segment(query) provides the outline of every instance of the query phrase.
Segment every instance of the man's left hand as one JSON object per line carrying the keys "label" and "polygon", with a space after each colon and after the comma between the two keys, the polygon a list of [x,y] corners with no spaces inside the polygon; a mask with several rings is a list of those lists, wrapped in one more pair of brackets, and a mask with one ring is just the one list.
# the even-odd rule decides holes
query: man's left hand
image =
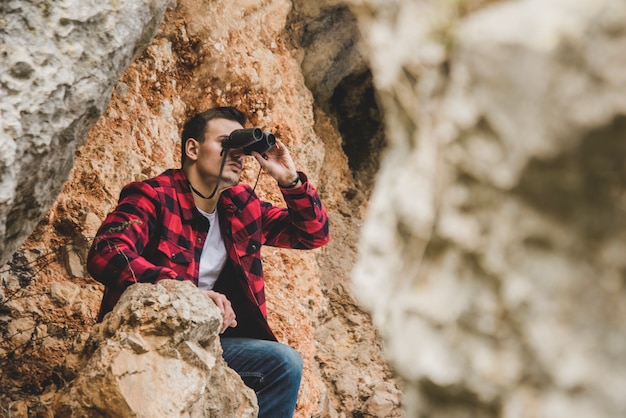
{"label": "man's left hand", "polygon": [[232,307],[230,302],[226,296],[220,293],[216,292],[212,290],[204,291],[215,303],[220,310],[222,314],[223,318],[222,327],[219,334],[221,334],[229,327],[236,327],[237,323],[235,313]]}
{"label": "man's left hand", "polygon": [[256,152],[252,153],[253,157],[258,161],[262,169],[266,171],[270,175],[281,185],[286,185],[292,183],[297,178],[298,174],[293,160],[286,146],[277,138],[275,146],[262,155]]}

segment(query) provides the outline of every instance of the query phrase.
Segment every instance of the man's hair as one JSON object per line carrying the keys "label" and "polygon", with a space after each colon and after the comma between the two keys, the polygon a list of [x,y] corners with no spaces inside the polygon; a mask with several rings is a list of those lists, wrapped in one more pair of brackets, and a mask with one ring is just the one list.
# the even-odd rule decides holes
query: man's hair
{"label": "man's hair", "polygon": [[186,143],[189,138],[194,138],[200,142],[204,141],[205,137],[204,135],[209,122],[213,119],[226,119],[238,122],[243,126],[246,124],[246,116],[240,111],[233,107],[216,107],[207,110],[194,116],[185,123],[181,137],[181,166],[183,166],[186,159],[185,151]]}

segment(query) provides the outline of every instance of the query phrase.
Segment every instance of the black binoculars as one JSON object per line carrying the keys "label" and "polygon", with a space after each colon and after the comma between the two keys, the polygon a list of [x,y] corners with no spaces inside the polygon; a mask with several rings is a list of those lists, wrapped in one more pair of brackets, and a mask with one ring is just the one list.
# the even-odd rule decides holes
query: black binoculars
{"label": "black binoculars", "polygon": [[254,150],[261,155],[271,149],[275,145],[276,140],[274,135],[259,128],[254,128],[236,129],[228,137],[223,140],[222,145],[223,149],[240,149],[247,155],[251,155]]}

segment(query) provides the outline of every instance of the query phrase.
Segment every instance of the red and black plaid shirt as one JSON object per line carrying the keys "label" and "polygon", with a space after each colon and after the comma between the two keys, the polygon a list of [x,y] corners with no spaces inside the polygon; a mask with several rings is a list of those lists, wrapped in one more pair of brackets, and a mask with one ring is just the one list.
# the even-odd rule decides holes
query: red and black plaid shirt
{"label": "red and black plaid shirt", "polygon": [[[200,259],[209,227],[208,220],[197,211],[184,171],[179,169],[167,171],[149,180],[131,183],[122,190],[117,208],[106,217],[95,238],[88,256],[88,272],[106,287],[98,320],[110,311],[128,286],[136,282],[155,283],[165,279],[188,280],[197,285]],[[231,265],[238,272],[243,274],[248,285],[243,290],[248,293],[246,300],[255,302],[255,308],[266,318],[263,271],[260,252],[262,245],[298,249],[314,249],[327,243],[329,239],[327,214],[314,187],[303,173],[299,173],[303,185],[290,189],[281,189],[288,208],[281,208],[260,200],[248,185],[242,184],[232,187],[222,193],[217,207],[222,235]]]}

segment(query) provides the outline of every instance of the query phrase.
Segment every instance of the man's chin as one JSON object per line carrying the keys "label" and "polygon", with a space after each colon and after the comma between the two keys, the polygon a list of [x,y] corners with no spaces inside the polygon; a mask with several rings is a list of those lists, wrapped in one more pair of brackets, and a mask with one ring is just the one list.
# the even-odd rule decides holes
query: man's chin
{"label": "man's chin", "polygon": [[222,179],[222,183],[226,186],[231,187],[235,186],[240,183],[240,177],[238,176],[234,176],[230,177],[225,177]]}

